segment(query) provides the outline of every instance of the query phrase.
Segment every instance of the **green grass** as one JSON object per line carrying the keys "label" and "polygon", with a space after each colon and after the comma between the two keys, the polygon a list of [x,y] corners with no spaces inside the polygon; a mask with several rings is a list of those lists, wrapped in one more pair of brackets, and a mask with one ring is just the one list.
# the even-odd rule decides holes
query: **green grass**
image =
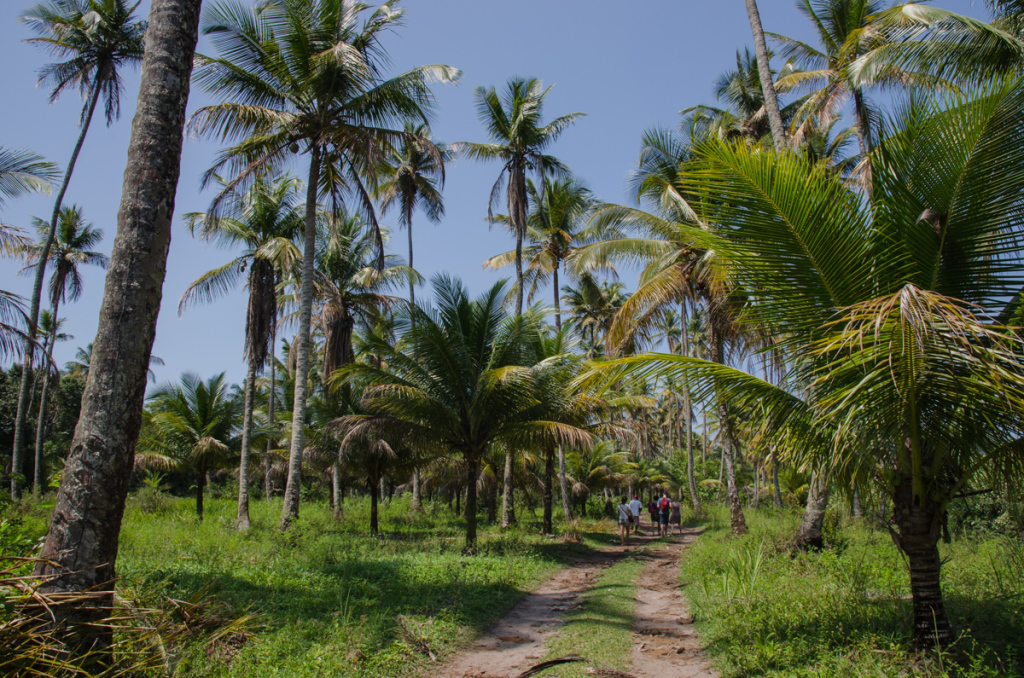
{"label": "green grass", "polygon": [[[583,544],[566,545],[562,540],[539,536],[539,518],[521,506],[519,528],[503,533],[482,525],[477,556],[463,556],[464,523],[439,504],[435,515],[409,516],[408,499],[381,506],[381,537],[368,536],[368,500],[346,500],[344,522],[335,522],[323,502],[304,502],[301,519],[286,533],[277,529],[281,502],[252,502],[253,529],[243,535],[234,530],[235,502],[229,498],[208,500],[204,523],[196,523],[193,500],[160,497],[155,500],[131,496],[123,524],[117,568],[122,593],[145,604],[157,604],[162,596],[183,599],[203,590],[240,613],[255,612],[259,625],[237,650],[211,652],[201,643],[183,649],[175,676],[189,677],[409,676],[421,670],[428,676],[431,664],[404,639],[397,620],[401,615],[441,660],[504,614],[529,590],[561,568],[567,557],[579,556],[613,541],[610,524],[585,522]],[[16,530],[4,536],[4,543],[22,552],[44,532],[51,505],[29,502],[4,513]]]}
{"label": "green grass", "polygon": [[635,557],[639,550],[626,559],[605,570],[593,588],[582,595],[580,607],[566,615],[566,624],[549,643],[549,652],[545,660],[573,654],[577,654],[588,659],[589,663],[568,664],[552,667],[539,674],[564,678],[575,678],[592,675],[591,667],[596,666],[627,671],[632,661],[634,612],[636,605],[636,582],[647,563]]}
{"label": "green grass", "polygon": [[740,539],[730,536],[725,519],[718,517],[684,560],[682,577],[697,619],[702,641],[725,678],[736,676],[781,676],[835,678],[926,676],[1022,676],[1024,661],[1024,545],[1004,539],[964,540],[941,546],[945,563],[942,582],[949,618],[961,637],[938,657],[919,657],[912,652],[909,580],[906,567],[887,534],[850,524],[833,533],[833,547],[821,553],[792,553],[784,544],[796,529],[800,514],[764,510],[747,512],[751,534]]}

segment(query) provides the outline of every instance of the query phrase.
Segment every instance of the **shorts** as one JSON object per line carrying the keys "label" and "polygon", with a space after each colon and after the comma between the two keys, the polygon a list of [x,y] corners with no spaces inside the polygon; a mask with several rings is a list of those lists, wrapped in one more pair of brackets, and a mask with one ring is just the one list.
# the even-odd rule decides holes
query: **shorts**
{"label": "shorts", "polygon": [[670,510],[661,510],[660,513],[660,525],[669,525]]}
{"label": "shorts", "polygon": [[628,519],[622,520],[624,519],[620,519],[617,523],[621,526],[627,526],[631,524],[631,521]]}

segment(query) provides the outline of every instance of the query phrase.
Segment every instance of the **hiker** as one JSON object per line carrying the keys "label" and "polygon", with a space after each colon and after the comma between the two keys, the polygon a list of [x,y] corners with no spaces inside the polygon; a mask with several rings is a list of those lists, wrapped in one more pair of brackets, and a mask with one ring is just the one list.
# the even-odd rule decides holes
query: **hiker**
{"label": "hiker", "polygon": [[670,510],[671,501],[668,496],[667,491],[663,491],[662,496],[657,505],[659,517],[659,532],[663,538],[667,538],[669,530]]}
{"label": "hiker", "polygon": [[658,504],[656,498],[652,497],[652,500],[648,504],[647,508],[651,519],[651,523],[654,528],[657,529],[658,523]]}
{"label": "hiker", "polygon": [[633,520],[631,510],[627,500],[627,496],[622,496],[620,505],[617,508],[618,520],[620,537],[622,546],[625,546],[627,543],[630,526]]}
{"label": "hiker", "polygon": [[633,498],[629,503],[634,525],[634,531],[640,534],[640,516],[642,505],[637,494]]}
{"label": "hiker", "polygon": [[679,534],[682,535],[681,524],[681,505],[680,501],[673,499],[670,504],[669,526],[675,525]]}

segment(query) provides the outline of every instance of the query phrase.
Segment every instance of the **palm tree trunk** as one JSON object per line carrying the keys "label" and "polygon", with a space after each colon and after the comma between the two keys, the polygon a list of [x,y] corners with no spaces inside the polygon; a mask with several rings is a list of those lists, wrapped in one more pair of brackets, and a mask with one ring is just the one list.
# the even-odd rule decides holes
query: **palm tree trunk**
{"label": "palm tree trunk", "polygon": [[97,72],[91,87],[90,97],[83,112],[82,127],[65,172],[54,206],[49,227],[34,274],[33,286],[28,317],[27,334],[15,421],[12,456],[11,494],[13,499],[19,499],[21,495],[21,475],[23,471],[23,457],[28,411],[31,404],[30,393],[30,374],[33,362],[43,283],[46,268],[54,239],[62,203],[92,119],[102,89],[99,83],[101,73]]}
{"label": "palm tree trunk", "polygon": [[256,378],[257,368],[254,350],[250,352],[247,374],[245,385],[243,423],[239,469],[239,479],[237,517],[237,528],[241,531],[246,531],[250,528],[249,505],[249,471],[251,451]]}
{"label": "palm tree trunk", "polygon": [[[690,494],[695,516],[701,516],[701,508],[695,476],[692,429],[692,412],[690,394],[688,383],[683,384],[683,402],[686,430],[687,468],[687,477]],[[681,325],[681,348],[684,356],[689,356],[688,317],[686,305],[684,301],[680,306],[681,313],[680,317]]]}
{"label": "palm tree trunk", "polygon": [[805,549],[811,548],[819,550],[824,547],[823,535],[822,531],[829,498],[829,484],[821,474],[814,472],[811,479],[806,507],[796,537],[796,542],[799,547]]}
{"label": "palm tree trunk", "polygon": [[515,258],[516,286],[516,317],[521,316],[523,309],[523,288],[524,284],[523,277],[522,252],[523,239],[526,231],[526,194],[525,169],[522,165],[522,160],[518,160],[509,171],[508,199],[509,215],[516,239]]}
{"label": "palm tree trunk", "polygon": [[553,517],[552,513],[554,473],[554,458],[555,454],[554,449],[549,447],[545,449],[545,463],[543,493],[542,501],[543,507],[542,534],[553,534]]}
{"label": "palm tree trunk", "polygon": [[301,466],[304,443],[310,349],[310,335],[315,267],[316,221],[321,148],[317,143],[313,143],[310,153],[310,164],[307,191],[303,258],[296,354],[296,362],[291,441],[289,456],[287,481],[284,496],[281,524],[282,529],[287,529],[291,522],[298,517],[301,482]]}
{"label": "palm tree trunk", "polygon": [[370,531],[371,535],[379,535],[378,513],[380,486],[379,482],[372,479],[368,482],[371,498],[370,525]]}
{"label": "palm tree trunk", "polygon": [[567,484],[566,469],[566,461],[564,447],[558,446],[558,452],[559,474],[560,490],[563,508],[564,517],[566,521],[572,520],[573,516]]}
{"label": "palm tree trunk", "polygon": [[[38,576],[51,577],[43,588],[48,592],[107,591],[111,594],[58,611],[58,620],[69,633],[75,633],[74,624],[99,621],[111,610],[119,536],[142,411],[174,213],[174,198],[179,175],[184,122],[194,51],[198,36],[201,0],[152,0],[138,98],[129,147],[118,222],[79,419],[36,572]],[[110,631],[94,626],[85,640],[109,648]]]}
{"label": "palm tree trunk", "polygon": [[869,201],[873,194],[872,180],[873,170],[871,159],[870,123],[866,103],[861,89],[853,89],[855,125],[859,148],[864,162],[864,185]]}
{"label": "palm tree trunk", "polygon": [[[413,467],[411,511],[417,513],[422,513],[421,481],[419,465]],[[413,269],[414,265],[413,260],[414,254],[411,209],[405,215],[408,237],[408,246],[409,250],[408,261],[409,268]],[[415,288],[414,281],[410,278],[409,285],[409,292],[410,306],[415,306]]]}
{"label": "palm tree trunk", "polygon": [[556,258],[553,274],[554,300],[555,320],[555,324],[557,332],[561,332],[562,326],[560,315],[559,281],[559,271],[560,261]]}
{"label": "palm tree trunk", "polygon": [[339,463],[335,462],[332,467],[331,471],[332,489],[332,508],[334,520],[339,521],[343,518],[343,489],[341,485],[341,468]]}
{"label": "palm tree trunk", "polygon": [[[748,532],[740,500],[736,478],[734,452],[734,439],[728,407],[724,399],[719,399],[718,408],[723,460],[727,485],[727,492],[732,532],[737,535],[742,535]],[[721,333],[715,326],[715,322],[711,322],[711,361],[720,364],[724,364],[724,348]]]}
{"label": "palm tree trunk", "polygon": [[501,528],[505,530],[516,522],[514,511],[514,452],[510,447],[506,453],[505,459],[503,481],[502,514]]}
{"label": "palm tree trunk", "polygon": [[[276,363],[276,330],[277,326],[276,318],[271,330],[270,375],[270,379],[268,411],[268,420],[270,429],[273,430],[275,419]],[[272,485],[271,474],[272,464],[271,460],[272,440],[268,440],[266,444],[266,456],[264,466],[264,501],[270,501],[272,492]]]}
{"label": "palm tree trunk", "polygon": [[49,379],[48,374],[49,366],[52,362],[52,354],[53,346],[56,340],[57,326],[57,313],[60,300],[55,298],[52,311],[54,323],[50,333],[44,342],[44,352],[46,356],[47,364],[42,367],[42,384],[35,442],[33,473],[33,494],[38,498],[42,493],[42,471],[43,445],[46,429],[46,408]]}
{"label": "palm tree trunk", "polygon": [[852,498],[852,517],[855,521],[861,519],[863,515],[862,503],[861,502],[859,489],[856,485],[853,487]]}
{"label": "palm tree trunk", "polygon": [[759,73],[767,113],[774,147],[777,152],[781,152],[785,146],[785,130],[772,77],[769,61],[769,57],[756,0],[745,0],[749,20],[754,40]]}
{"label": "palm tree trunk", "polygon": [[470,553],[475,552],[477,537],[477,482],[479,475],[480,454],[475,450],[464,453],[467,464],[467,473],[469,481],[467,486],[466,507],[466,539],[465,550]]}

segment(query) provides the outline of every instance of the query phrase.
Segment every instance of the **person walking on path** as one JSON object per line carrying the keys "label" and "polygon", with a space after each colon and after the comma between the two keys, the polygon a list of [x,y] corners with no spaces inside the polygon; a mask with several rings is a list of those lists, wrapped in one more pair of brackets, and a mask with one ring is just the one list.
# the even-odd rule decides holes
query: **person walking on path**
{"label": "person walking on path", "polygon": [[629,505],[635,526],[635,532],[641,533],[640,524],[640,517],[642,506],[642,504],[639,499],[638,495],[634,495],[632,501],[630,501]]}
{"label": "person walking on path", "polygon": [[668,496],[667,491],[663,491],[661,498],[657,504],[659,522],[658,520],[660,534],[663,538],[667,538],[669,530],[670,510],[671,501]]}
{"label": "person walking on path", "polygon": [[652,497],[651,501],[648,503],[647,507],[650,517],[652,526],[657,532],[658,520],[658,505],[656,497]]}
{"label": "person walking on path", "polygon": [[673,499],[670,503],[670,507],[669,526],[675,525],[677,530],[678,534],[682,535],[681,524],[681,503],[677,500]]}
{"label": "person walking on path", "polygon": [[627,502],[627,496],[622,496],[620,505],[617,508],[618,520],[620,537],[622,546],[626,546],[630,527],[632,520],[632,514],[630,506]]}

